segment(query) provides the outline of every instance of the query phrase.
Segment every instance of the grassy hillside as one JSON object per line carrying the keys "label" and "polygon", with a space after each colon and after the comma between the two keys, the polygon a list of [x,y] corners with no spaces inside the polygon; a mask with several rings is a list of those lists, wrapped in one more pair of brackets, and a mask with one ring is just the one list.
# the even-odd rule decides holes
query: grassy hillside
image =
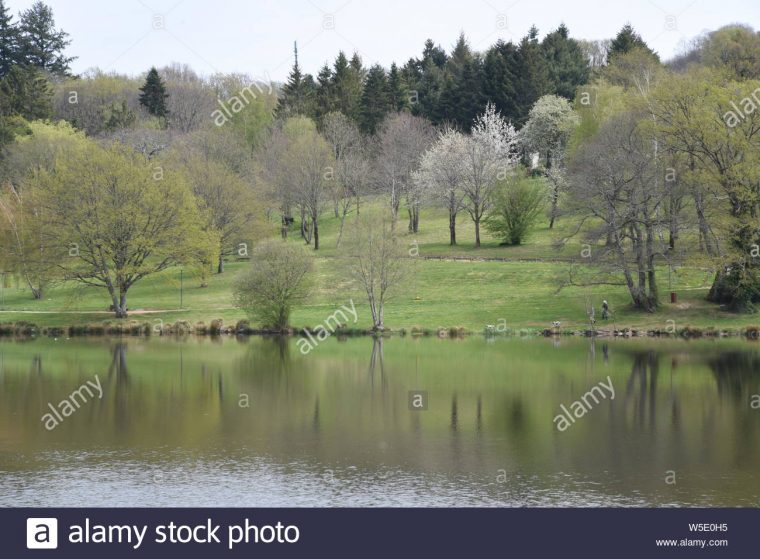
{"label": "grassy hillside", "polygon": [[[448,218],[443,210],[423,209],[419,234],[404,234],[404,241],[419,251],[414,279],[386,307],[386,324],[393,329],[417,326],[428,328],[460,326],[479,333],[488,324],[505,324],[514,329],[549,327],[554,320],[561,320],[563,328],[579,328],[587,323],[586,308],[594,304],[598,319],[602,299],[609,300],[613,314],[608,325],[665,329],[674,322],[676,327],[692,326],[741,327],[760,322],[756,316],[727,313],[703,300],[713,276],[704,270],[683,268],[675,271],[672,278],[673,289],[678,292],[678,304],[668,303],[668,274],[665,268],[660,275],[663,305],[655,315],[630,310],[628,294],[622,286],[573,287],[556,290],[568,269],[567,259],[578,254],[580,243],[567,245],[560,251],[554,250],[554,240],[571,229],[572,223],[561,220],[552,232],[542,222],[523,246],[505,247],[485,232],[483,247],[474,249],[474,229],[467,215],[461,214],[457,233],[459,246],[448,246]],[[222,275],[213,275],[207,288],[198,288],[198,280],[185,271],[183,275],[183,295],[180,309],[180,269],[174,269],[142,281],[130,290],[128,302],[132,318],[150,322],[184,320],[195,322],[223,318],[227,324],[245,317],[231,305],[231,286],[237,273],[247,266],[247,262],[230,262]],[[105,311],[109,304],[105,291],[73,284],[63,284],[49,290],[43,301],[34,301],[23,286],[6,287],[2,292],[0,322],[24,320],[43,326],[62,326],[112,319]],[[309,303],[293,312],[292,323],[297,326],[313,326],[320,323],[337,308],[353,299],[359,314],[358,327],[370,327],[369,312],[363,295],[342,273],[335,246],[340,222],[326,212],[320,225],[322,247],[316,255],[318,275],[314,294]],[[294,235],[291,242],[302,242]]]}

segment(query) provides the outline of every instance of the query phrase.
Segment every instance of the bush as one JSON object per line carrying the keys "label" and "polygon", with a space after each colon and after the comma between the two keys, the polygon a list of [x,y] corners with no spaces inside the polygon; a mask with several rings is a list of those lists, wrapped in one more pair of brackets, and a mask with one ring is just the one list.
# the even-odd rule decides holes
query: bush
{"label": "bush", "polygon": [[211,335],[218,335],[223,333],[223,319],[213,319],[210,324],[209,331]]}
{"label": "bush", "polygon": [[288,326],[292,308],[306,298],[310,290],[313,268],[313,259],[302,246],[277,240],[264,242],[254,249],[251,255],[251,267],[243,273],[234,286],[234,297],[236,306],[242,309],[253,319],[258,320],[264,327],[284,331]]}
{"label": "bush", "polygon": [[496,190],[494,196],[493,208],[485,223],[487,229],[495,235],[503,239],[503,244],[514,245],[520,245],[527,237],[528,233],[544,210],[547,190],[544,179],[532,179],[518,172],[514,177],[501,181]]}

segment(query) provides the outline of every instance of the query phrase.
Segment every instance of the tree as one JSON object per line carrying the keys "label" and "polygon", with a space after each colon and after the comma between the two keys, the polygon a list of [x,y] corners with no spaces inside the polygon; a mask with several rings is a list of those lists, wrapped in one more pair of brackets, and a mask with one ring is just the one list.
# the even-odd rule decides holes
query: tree
{"label": "tree", "polygon": [[324,116],[322,127],[322,133],[331,147],[336,166],[335,172],[331,174],[329,182],[331,193],[333,197],[335,217],[341,220],[336,244],[340,246],[346,218],[353,199],[356,200],[357,214],[359,210],[359,199],[365,192],[370,170],[366,147],[366,143],[362,137],[357,127],[348,117],[338,112],[332,112]]}
{"label": "tree", "polygon": [[406,197],[410,218],[410,230],[416,232],[418,226],[421,197],[416,189],[412,179],[412,174],[418,167],[421,156],[434,137],[432,126],[423,118],[406,113],[390,114],[383,122],[378,133],[374,165],[378,189],[389,196],[392,220],[396,221],[402,198]]}
{"label": "tree", "polygon": [[695,51],[697,61],[704,65],[722,70],[729,73],[731,78],[738,80],[749,79],[760,79],[760,35],[748,26],[734,24],[724,27],[712,32],[698,41]]}
{"label": "tree", "polygon": [[66,32],[56,29],[52,10],[41,1],[37,1],[27,10],[21,13],[19,27],[22,59],[28,64],[55,75],[62,76],[69,73],[69,65],[76,57],[66,57],[63,53],[70,41]]}
{"label": "tree", "polygon": [[20,135],[6,148],[2,164],[2,172],[5,178],[0,197],[0,250],[5,256],[5,270],[17,273],[27,285],[34,299],[41,299],[48,287],[61,278],[59,267],[60,261],[65,257],[66,247],[62,247],[60,241],[46,235],[44,224],[47,220],[47,213],[41,203],[41,194],[38,174],[40,170],[53,171],[56,160],[84,140],[83,136],[75,131],[68,123],[62,122],[54,125],[37,121],[29,124],[29,134]]}
{"label": "tree", "polygon": [[238,253],[239,243],[255,221],[256,209],[250,187],[236,174],[217,161],[206,159],[199,155],[191,156],[186,159],[183,169],[187,174],[187,179],[198,201],[200,213],[207,220],[209,229],[216,232],[219,242],[216,248],[218,273],[224,273],[224,257]]}
{"label": "tree", "polygon": [[361,99],[359,111],[359,123],[363,132],[371,135],[375,133],[377,128],[391,108],[391,105],[388,94],[388,85],[385,72],[380,65],[375,65],[370,68],[368,73]]}
{"label": "tree", "polygon": [[114,134],[126,128],[140,127],[145,115],[140,109],[137,80],[119,74],[106,74],[99,71],[93,71],[79,78],[73,78],[56,82],[53,100],[53,118],[66,120],[77,128],[86,132],[88,136],[100,136]]}
{"label": "tree", "polygon": [[0,79],[0,112],[6,116],[19,116],[28,120],[46,119],[51,117],[52,109],[52,90],[48,81],[42,73],[34,67],[16,65],[11,67],[10,72]]}
{"label": "tree", "polygon": [[302,247],[286,242],[270,240],[262,243],[253,250],[251,257],[251,264],[248,270],[244,271],[235,283],[233,290],[236,306],[243,309],[252,318],[257,320],[265,327],[280,331],[287,330],[293,307],[307,298],[311,287],[313,267],[313,259]]}
{"label": "tree", "polygon": [[569,37],[569,31],[565,25],[561,24],[557,30],[546,35],[541,44],[548,67],[549,78],[552,84],[551,89],[557,95],[569,99],[573,99],[578,86],[587,83],[589,75],[589,61],[585,56],[578,41]]}
{"label": "tree", "polygon": [[139,88],[141,92],[139,99],[140,104],[145,107],[149,114],[158,118],[165,122],[168,112],[166,101],[168,97],[164,83],[155,67],[152,67],[148,73],[144,85]]}
{"label": "tree", "polygon": [[757,187],[760,177],[760,112],[756,110],[741,110],[755,106],[752,97],[760,88],[760,80],[726,81],[719,75],[706,69],[689,75],[673,76],[658,87],[653,96],[652,109],[656,117],[655,130],[663,139],[669,149],[689,159],[685,181],[698,187],[697,193],[702,194],[704,188],[709,197],[722,201],[721,219],[713,221],[710,227],[724,231],[721,236],[727,241],[721,251],[718,271],[708,297],[711,301],[723,304],[734,310],[749,311],[760,301],[760,262],[752,253],[760,242],[760,192]]}
{"label": "tree", "polygon": [[660,239],[659,232],[667,223],[662,209],[667,191],[655,179],[657,172],[651,149],[651,140],[638,124],[647,118],[642,114],[628,112],[612,117],[602,125],[597,134],[580,148],[573,158],[570,168],[570,202],[573,210],[582,218],[577,232],[583,231],[588,248],[582,255],[587,263],[594,264],[593,278],[582,282],[586,284],[620,284],[613,277],[621,273],[635,308],[652,313],[658,305],[658,287],[656,279],[656,258],[666,257],[667,247]]}
{"label": "tree", "polygon": [[0,0],[0,78],[8,74],[12,66],[21,62],[20,43],[21,40],[20,31],[17,24],[13,22],[13,16],[9,14],[9,8],[6,7],[4,0]]}
{"label": "tree", "polygon": [[54,171],[40,171],[39,176],[41,204],[46,216],[46,234],[51,238],[65,240],[69,245],[69,257],[62,260],[61,269],[67,279],[107,290],[115,317],[127,317],[127,295],[131,287],[144,278],[194,258],[198,240],[203,238],[202,223],[192,193],[181,174],[165,168],[160,178],[156,178],[154,165],[132,149],[117,143],[104,147],[87,141],[56,161]]}
{"label": "tree", "polygon": [[653,56],[657,57],[656,53],[651,49],[641,37],[633,28],[630,24],[624,25],[610,44],[607,56],[608,62],[612,62],[616,56],[630,52],[635,49],[641,49],[646,51]]}
{"label": "tree", "polygon": [[392,63],[388,76],[387,84],[388,88],[388,101],[390,105],[390,110],[396,112],[408,110],[410,106],[409,92],[408,85],[402,73],[396,64]]}
{"label": "tree", "polygon": [[519,108],[517,104],[517,79],[515,75],[517,50],[513,43],[500,40],[486,52],[483,64],[483,94],[486,101],[494,104],[496,110],[508,120],[515,121],[519,116]]}
{"label": "tree", "polygon": [[439,103],[439,118],[443,121],[449,122],[464,130],[468,130],[476,115],[482,110],[483,104],[481,96],[482,67],[480,58],[472,52],[465,38],[464,34],[460,34],[457,42],[445,66],[445,75]]}
{"label": "tree", "polygon": [[217,102],[213,90],[208,83],[200,78],[186,66],[182,67],[175,65],[163,69],[162,72],[166,90],[164,99],[165,103],[168,127],[184,134],[198,129],[209,122],[211,114],[217,106]]}
{"label": "tree", "polygon": [[517,162],[516,150],[517,134],[513,126],[502,118],[493,105],[488,104],[484,113],[477,117],[470,136],[468,136],[465,148],[463,188],[465,193],[465,206],[475,225],[475,247],[481,247],[480,224],[487,211],[491,206],[493,192],[499,181],[506,178]]}
{"label": "tree", "polygon": [[308,217],[310,230],[314,243],[314,249],[319,250],[319,218],[327,195],[329,172],[335,166],[330,147],[324,139],[317,131],[313,121],[304,117],[292,117],[285,122],[283,130],[286,141],[285,151],[282,158],[283,172],[292,193],[292,199],[302,208],[302,235]]}
{"label": "tree", "polygon": [[215,112],[220,120],[214,120],[218,127],[230,127],[245,143],[252,152],[266,135],[273,121],[277,98],[272,83],[262,82],[244,74],[215,74],[210,81],[218,99],[222,99],[226,106],[226,113],[220,109]]}
{"label": "tree", "polygon": [[596,74],[596,72],[607,64],[607,59],[611,41],[610,39],[600,40],[586,40],[580,39],[578,44],[588,65],[591,74]]}
{"label": "tree", "polygon": [[410,264],[403,246],[397,235],[392,216],[388,216],[386,212],[374,210],[364,212],[354,220],[351,234],[344,246],[344,256],[348,275],[366,294],[372,317],[374,331],[381,332],[385,329],[385,305],[403,284],[411,273]]}
{"label": "tree", "polygon": [[489,231],[503,239],[503,244],[512,245],[520,245],[526,238],[531,229],[544,209],[547,196],[546,185],[542,179],[534,179],[526,176],[524,172],[519,172],[507,179],[500,181],[494,193],[492,209],[485,221],[486,226]]}
{"label": "tree", "polygon": [[446,128],[440,132],[436,141],[425,153],[422,158],[419,170],[415,172],[414,177],[424,195],[447,207],[449,217],[450,246],[456,245],[456,221],[458,213],[464,206],[464,200],[465,194],[462,185],[464,178],[466,154],[466,138],[459,132],[452,128]]}
{"label": "tree", "polygon": [[557,216],[558,204],[561,187],[564,183],[564,156],[567,143],[574,128],[579,122],[579,118],[566,99],[553,95],[547,95],[540,98],[531,110],[528,120],[519,133],[520,144],[527,153],[538,153],[540,160],[543,164],[547,175],[552,184],[550,219],[549,229],[553,228]]}
{"label": "tree", "polygon": [[515,104],[518,111],[513,121],[518,125],[523,124],[527,118],[530,109],[541,96],[551,92],[552,85],[549,72],[549,66],[542,50],[541,45],[538,41],[538,29],[532,26],[527,36],[522,39],[518,47],[514,61],[515,66],[512,74],[515,78]]}
{"label": "tree", "polygon": [[294,43],[294,64],[286,82],[281,89],[277,107],[275,114],[279,118],[287,118],[293,116],[299,116],[314,117],[315,113],[314,106],[315,86],[313,78],[308,74],[303,75],[299,66],[297,44]]}
{"label": "tree", "polygon": [[360,60],[356,54],[349,62],[342,50],[336,58],[330,80],[330,95],[333,100],[331,110],[336,110],[353,119],[357,119],[359,111],[364,76]]}

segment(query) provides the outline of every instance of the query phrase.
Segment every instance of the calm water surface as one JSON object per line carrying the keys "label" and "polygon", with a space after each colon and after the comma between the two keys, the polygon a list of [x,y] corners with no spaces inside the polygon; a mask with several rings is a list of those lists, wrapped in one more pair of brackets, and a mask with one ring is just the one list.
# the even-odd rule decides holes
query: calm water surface
{"label": "calm water surface", "polygon": [[[760,409],[752,409],[753,396],[760,393],[760,344],[740,340],[691,342],[647,340],[622,341],[487,339],[475,337],[464,340],[412,339],[328,339],[304,357],[291,339],[68,339],[0,342],[0,506],[684,506],[760,506]],[[616,398],[603,400],[564,432],[557,431],[552,418],[609,376]],[[97,374],[103,390],[49,432],[42,416]],[[427,410],[409,410],[409,391],[426,391]]]}

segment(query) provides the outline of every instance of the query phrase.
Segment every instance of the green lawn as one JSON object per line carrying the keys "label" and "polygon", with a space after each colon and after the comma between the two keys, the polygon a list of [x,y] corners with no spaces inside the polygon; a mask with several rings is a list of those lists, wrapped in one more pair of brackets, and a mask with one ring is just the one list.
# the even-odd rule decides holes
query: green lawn
{"label": "green lawn", "polygon": [[[727,313],[704,300],[712,275],[702,270],[681,268],[673,276],[673,289],[678,292],[678,305],[663,301],[662,309],[653,315],[630,310],[627,291],[621,286],[570,287],[557,292],[557,288],[569,265],[564,260],[577,254],[581,242],[568,245],[559,252],[553,246],[555,239],[570,231],[573,224],[562,220],[552,232],[542,223],[523,246],[505,247],[485,233],[483,248],[474,249],[474,229],[467,215],[462,213],[458,230],[459,247],[448,246],[448,218],[443,210],[426,210],[422,213],[419,234],[404,234],[410,248],[416,243],[421,257],[416,260],[414,279],[386,306],[386,324],[393,329],[417,326],[428,328],[461,326],[480,333],[487,324],[505,324],[514,329],[549,327],[554,320],[562,321],[562,328],[579,328],[587,323],[586,308],[593,303],[599,315],[602,298],[610,302],[613,314],[608,326],[666,329],[674,324],[678,329],[687,326],[742,327],[760,322],[760,317]],[[213,276],[207,289],[198,287],[198,280],[185,272],[183,276],[183,300],[180,308],[180,272],[177,268],[144,280],[130,290],[128,302],[133,318],[151,323],[170,322],[180,319],[196,322],[222,318],[228,324],[245,317],[231,305],[231,283],[247,262],[229,262],[223,274]],[[24,320],[43,326],[61,326],[110,320],[110,316],[103,313],[110,304],[104,290],[65,283],[51,289],[42,301],[34,301],[26,289],[13,285],[2,290],[0,323]],[[295,310],[291,322],[297,326],[313,326],[320,323],[337,308],[353,299],[359,314],[358,327],[371,327],[368,308],[363,295],[342,273],[335,247],[339,222],[326,213],[320,226],[322,248],[317,254],[317,273],[315,293],[308,304]],[[663,270],[660,277],[664,301],[667,295],[667,271]],[[150,311],[138,317],[139,310]]]}

